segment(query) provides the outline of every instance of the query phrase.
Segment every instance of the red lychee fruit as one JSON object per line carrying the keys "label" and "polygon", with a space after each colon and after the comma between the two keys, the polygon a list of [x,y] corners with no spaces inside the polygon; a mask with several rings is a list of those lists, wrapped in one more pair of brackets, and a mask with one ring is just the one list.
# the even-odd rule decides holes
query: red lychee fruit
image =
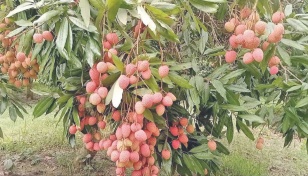
{"label": "red lychee fruit", "polygon": [[261,35],[264,34],[266,27],[266,23],[263,21],[258,21],[255,25],[255,32]]}
{"label": "red lychee fruit", "polygon": [[88,121],[89,125],[93,125],[96,124],[97,120],[97,118],[92,116],[90,117],[89,118],[89,123]]}
{"label": "red lychee fruit", "polygon": [[210,150],[211,151],[215,151],[217,147],[217,145],[215,141],[213,140],[209,140],[208,142],[208,146]]}
{"label": "red lychee fruit", "polygon": [[102,61],[98,63],[97,66],[97,71],[100,73],[106,73],[108,71],[108,67],[106,63]]}
{"label": "red lychee fruit", "polygon": [[160,104],[156,106],[156,113],[160,116],[162,116],[165,112],[165,106],[162,104]]}
{"label": "red lychee fruit", "polygon": [[181,144],[179,140],[176,139],[172,141],[172,145],[173,149],[177,150],[180,146]]}
{"label": "red lychee fruit", "polygon": [[231,22],[226,22],[224,26],[227,32],[233,32],[235,28],[235,24]]}
{"label": "red lychee fruit", "polygon": [[130,135],[131,130],[131,126],[127,123],[123,123],[125,124],[122,124],[121,128],[123,137],[126,138]]}
{"label": "red lychee fruit", "polygon": [[186,127],[186,131],[191,134],[194,133],[195,128],[194,127],[193,125],[189,125]]}
{"label": "red lychee fruit", "polygon": [[126,68],[126,75],[129,76],[133,75],[137,70],[137,66],[135,64],[131,64],[131,63],[127,65],[126,66],[125,70]]}
{"label": "red lychee fruit", "polygon": [[69,129],[69,133],[71,134],[75,134],[77,131],[76,125],[71,125]]}
{"label": "red lychee fruit", "polygon": [[103,103],[99,103],[96,108],[99,113],[103,113],[105,111],[106,107],[107,106]]}
{"label": "red lychee fruit", "polygon": [[282,36],[280,35],[284,34],[284,26],[280,23],[276,25],[275,25],[273,33],[277,36]]}
{"label": "red lychee fruit", "polygon": [[276,66],[274,65],[279,65],[280,61],[280,60],[277,56],[273,56],[269,61],[268,65],[270,66],[268,67]]}
{"label": "red lychee fruit", "polygon": [[146,108],[151,108],[153,105],[153,95],[149,94],[145,94],[142,98],[142,105]]}
{"label": "red lychee fruit", "polygon": [[171,155],[170,151],[166,149],[162,150],[162,158],[166,160],[170,159]]}
{"label": "red lychee fruit", "polygon": [[99,123],[98,121],[98,125],[97,123],[98,128],[103,129],[105,129],[106,125],[106,122],[104,121],[100,121]]}
{"label": "red lychee fruit", "polygon": [[173,93],[169,92],[165,95],[168,96],[173,100],[171,101],[176,101],[176,97]]}
{"label": "red lychee fruit", "polygon": [[93,150],[94,143],[92,141],[87,143],[86,144],[86,149],[89,150]]}
{"label": "red lychee fruit", "polygon": [[143,72],[149,69],[149,62],[146,60],[142,61],[138,61],[138,63],[137,67],[139,72]]}
{"label": "red lychee fruit", "polygon": [[84,134],[83,138],[83,142],[86,143],[90,142],[92,139],[92,135],[89,133],[85,134]]}
{"label": "red lychee fruit", "polygon": [[279,70],[277,66],[274,66],[270,67],[270,74],[272,75],[276,75],[277,74]]}
{"label": "red lychee fruit", "polygon": [[174,136],[178,136],[179,134],[178,127],[174,126],[171,126],[169,129],[170,133]]}
{"label": "red lychee fruit", "polygon": [[246,7],[244,7],[240,12],[240,17],[243,19],[247,18],[248,17],[249,17],[252,12],[252,10],[250,8]]}
{"label": "red lychee fruit", "polygon": [[134,85],[132,84],[136,84],[138,82],[138,78],[135,76],[133,75],[129,77],[129,84]]}
{"label": "red lychee fruit", "polygon": [[130,81],[128,77],[124,75],[121,75],[119,78],[119,85],[121,89],[126,89],[129,85],[129,81]]}
{"label": "red lychee fruit", "polygon": [[45,31],[42,33],[42,37],[46,40],[49,41],[53,41],[54,38],[51,32],[49,31]]}
{"label": "red lychee fruit", "polygon": [[241,45],[243,44],[244,40],[243,34],[238,34],[235,39],[236,44]]}
{"label": "red lychee fruit", "polygon": [[188,142],[188,138],[186,134],[182,134],[178,136],[180,137],[178,138],[180,142],[184,144]]}
{"label": "red lychee fruit", "polygon": [[138,160],[139,162],[139,157],[140,159],[139,154],[139,153],[135,151],[131,152],[130,155],[129,160],[133,163],[137,162]]}
{"label": "red lychee fruit", "polygon": [[111,152],[111,157],[110,155],[111,161],[115,162],[119,159],[120,155],[120,152],[116,150],[115,150]]}
{"label": "red lychee fruit", "polygon": [[227,51],[225,55],[225,59],[227,63],[231,63],[235,61],[237,56],[237,53],[235,51],[231,50],[232,51]]}
{"label": "red lychee fruit", "polygon": [[279,11],[275,12],[272,16],[272,19],[273,23],[277,23],[276,24],[282,21],[285,17],[284,13]]}
{"label": "red lychee fruit", "polygon": [[93,105],[98,105],[101,101],[102,100],[98,93],[92,93],[89,98],[89,102]]}
{"label": "red lychee fruit", "polygon": [[99,88],[98,88],[97,92],[100,96],[102,99],[106,98],[108,93],[108,89],[105,87],[101,87]]}
{"label": "red lychee fruit", "polygon": [[252,63],[254,60],[252,53],[248,52],[244,54],[243,59],[243,63],[246,64]]}
{"label": "red lychee fruit", "polygon": [[156,131],[157,127],[155,123],[153,122],[148,122],[146,125],[147,130],[148,130],[152,133],[154,133]]}
{"label": "red lychee fruit", "polygon": [[257,142],[256,147],[258,150],[262,150],[263,148],[263,143],[258,143]]}
{"label": "red lychee fruit", "polygon": [[117,110],[112,113],[112,118],[116,121],[120,121],[121,117],[121,114],[119,110]]}
{"label": "red lychee fruit", "polygon": [[111,50],[112,46],[108,41],[103,41],[102,44],[104,48],[105,49],[109,50],[110,48]]}
{"label": "red lychee fruit", "polygon": [[144,107],[142,102],[141,101],[137,101],[135,105],[135,110],[137,114],[143,114],[144,110],[145,112],[145,107]]}
{"label": "red lychee fruit", "polygon": [[229,43],[232,48],[237,48],[238,46],[238,44],[236,42],[236,37],[237,36],[233,35],[229,38]]}
{"label": "red lychee fruit", "polygon": [[262,45],[262,49],[263,51],[267,50],[267,49],[270,44],[269,42],[265,41],[264,41]]}
{"label": "red lychee fruit", "polygon": [[159,76],[162,78],[166,77],[167,75],[168,77],[169,71],[169,67],[166,65],[162,65],[161,67],[160,65],[158,72],[159,72]]}
{"label": "red lychee fruit", "polygon": [[139,130],[135,132],[135,136],[136,140],[143,142],[144,141],[147,139],[147,136],[144,130]]}
{"label": "red lychee fruit", "polygon": [[125,150],[123,151],[121,151],[119,158],[119,162],[125,162],[129,161],[130,153],[129,151]]}
{"label": "red lychee fruit", "polygon": [[112,58],[113,55],[117,56],[118,55],[118,51],[116,49],[112,48],[108,50],[108,57],[111,58]]}
{"label": "red lychee fruit", "polygon": [[106,40],[112,45],[116,45],[119,41],[118,35],[115,33],[108,33],[106,36]]}
{"label": "red lychee fruit", "polygon": [[184,118],[179,119],[181,120],[179,121],[182,126],[185,127],[188,125],[188,119],[183,117]]}
{"label": "red lychee fruit", "polygon": [[143,144],[142,146],[141,144],[140,151],[141,155],[145,157],[149,157],[151,154],[150,148],[148,144]]}
{"label": "red lychee fruit", "polygon": [[255,61],[256,60],[257,62],[261,62],[263,59],[263,51],[259,48],[257,48],[253,50],[252,55]]}
{"label": "red lychee fruit", "polygon": [[140,124],[138,123],[132,123],[130,127],[132,132],[135,132],[141,129],[142,128]]}
{"label": "red lychee fruit", "polygon": [[21,62],[24,62],[26,58],[26,57],[25,53],[21,52],[18,52],[16,56],[17,60]]}
{"label": "red lychee fruit", "polygon": [[165,96],[162,100],[162,104],[167,107],[168,107],[172,106],[173,102],[171,98],[169,97],[171,96]]}
{"label": "red lychee fruit", "polygon": [[42,43],[44,40],[43,36],[41,35],[43,34],[36,33],[33,35],[33,39],[34,43]]}
{"label": "red lychee fruit", "polygon": [[145,80],[147,80],[151,78],[152,73],[150,69],[146,69],[148,70],[141,72],[142,78]]}
{"label": "red lychee fruit", "polygon": [[238,25],[235,29],[235,33],[234,31],[235,35],[243,34],[245,30],[246,31],[247,30],[247,26],[243,24]]}
{"label": "red lychee fruit", "polygon": [[159,92],[155,92],[157,93],[153,94],[153,103],[156,104],[161,102],[163,97],[161,93]]}

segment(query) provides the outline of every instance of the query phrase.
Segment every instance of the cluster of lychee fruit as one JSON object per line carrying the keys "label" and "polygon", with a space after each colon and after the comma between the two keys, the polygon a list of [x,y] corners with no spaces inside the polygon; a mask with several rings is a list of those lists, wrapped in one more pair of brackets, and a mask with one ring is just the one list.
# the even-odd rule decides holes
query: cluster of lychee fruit
{"label": "cluster of lychee fruit", "polygon": [[41,43],[45,41],[43,40],[49,41],[49,42],[53,41],[54,38],[52,32],[48,31],[44,31],[41,33],[35,33],[33,36],[33,42],[36,43]]}
{"label": "cluster of lychee fruit", "polygon": [[171,144],[172,148],[176,150],[180,148],[182,143],[186,148],[188,145],[188,140],[189,140],[184,130],[186,130],[186,132],[190,134],[194,133],[194,126],[190,124],[188,124],[188,119],[184,117],[183,117],[178,120],[180,121],[176,121],[171,124],[173,125],[169,127],[169,131],[173,137],[175,137],[176,138],[172,140]]}
{"label": "cluster of lychee fruit", "polygon": [[0,63],[1,71],[3,74],[7,74],[9,77],[9,82],[17,87],[26,86],[30,85],[31,79],[36,79],[39,71],[39,66],[36,60],[36,59],[31,60],[32,55],[31,53],[27,56],[25,53],[21,52],[17,52],[18,47],[18,42],[15,42],[15,46],[11,46],[16,39],[16,37],[7,37],[7,35],[11,32],[8,29],[11,22],[8,18],[5,18],[4,23],[0,23],[0,30],[5,32],[0,34],[0,43],[1,41],[3,47],[6,51],[6,52],[2,54],[0,52]]}
{"label": "cluster of lychee fruit", "polygon": [[[240,12],[239,18],[237,17],[231,19],[225,23],[225,28],[227,32],[233,33],[229,39],[229,43],[232,49],[227,51],[226,50],[225,59],[227,63],[233,63],[237,57],[237,53],[234,49],[243,49],[247,52],[243,56],[243,64],[249,64],[255,61],[261,63],[264,57],[264,53],[268,48],[270,44],[276,44],[282,39],[284,32],[284,27],[281,23],[285,17],[283,12],[279,11],[275,12],[272,16],[272,21],[275,25],[273,29],[269,29],[269,25],[265,22],[260,19],[259,15],[255,9],[253,10],[245,6]],[[278,66],[280,59],[275,55],[275,61],[269,62],[269,70],[270,74],[274,75],[278,73]],[[264,37],[265,39],[263,42],[261,41]]]}

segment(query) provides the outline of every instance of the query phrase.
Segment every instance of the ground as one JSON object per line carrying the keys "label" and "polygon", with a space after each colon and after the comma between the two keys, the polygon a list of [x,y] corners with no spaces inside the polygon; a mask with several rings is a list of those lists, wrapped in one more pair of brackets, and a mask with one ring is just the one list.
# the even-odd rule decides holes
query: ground
{"label": "ground", "polygon": [[[0,175],[29,175],[33,176],[38,175],[98,175],[107,176],[114,175],[115,168],[113,163],[109,161],[104,152],[98,153],[89,165],[81,165],[76,162],[75,158],[80,155],[85,156],[79,136],[77,136],[77,146],[75,149],[71,148],[66,139],[62,137],[63,130],[61,122],[56,126],[58,119],[53,117],[53,114],[35,119],[30,115],[26,115],[24,120],[18,119],[15,123],[11,121],[6,113],[0,117],[0,125],[3,129],[4,135],[4,139],[0,139]],[[280,176],[308,176],[308,157],[304,143],[296,139],[289,148],[283,148],[283,141],[280,135],[276,134],[271,130],[267,129],[262,132],[265,141],[264,150],[258,151],[255,147],[255,142],[250,140],[241,133],[235,134],[233,143],[229,145],[225,140],[221,141],[230,148],[231,155],[222,157],[221,164],[222,169],[219,175],[223,176],[227,175],[234,176],[259,176],[263,175]],[[10,170],[4,169],[9,166],[11,161],[15,164]],[[253,133],[258,134],[260,129],[255,129]]]}

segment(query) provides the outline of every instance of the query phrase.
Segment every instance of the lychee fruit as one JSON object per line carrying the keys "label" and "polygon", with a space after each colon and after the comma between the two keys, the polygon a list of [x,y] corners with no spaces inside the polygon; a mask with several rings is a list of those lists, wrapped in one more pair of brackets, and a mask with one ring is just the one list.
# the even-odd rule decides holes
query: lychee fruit
{"label": "lychee fruit", "polygon": [[141,75],[144,80],[147,80],[151,78],[152,73],[150,69],[146,69],[148,70],[141,72]]}
{"label": "lychee fruit", "polygon": [[123,137],[126,138],[130,135],[131,130],[131,126],[127,123],[123,123],[125,124],[122,124],[121,128]]}
{"label": "lychee fruit", "polygon": [[256,145],[256,147],[258,150],[262,150],[263,148],[263,143],[259,143],[259,141]]}
{"label": "lychee fruit", "polygon": [[83,142],[86,143],[90,142],[92,139],[92,135],[89,133],[85,134],[84,134],[83,138]]}
{"label": "lychee fruit", "polygon": [[97,123],[98,128],[103,129],[105,129],[106,125],[106,122],[104,121],[100,121],[99,123],[98,121],[98,125]]}
{"label": "lychee fruit", "polygon": [[151,154],[150,148],[148,144],[144,144],[142,145],[141,145],[140,149],[141,155],[145,157],[149,157]]}
{"label": "lychee fruit", "polygon": [[107,49],[108,50],[112,48],[112,45],[107,41],[103,41],[102,46],[103,44],[104,49]]}
{"label": "lychee fruit", "polygon": [[169,67],[166,65],[162,65],[161,67],[160,65],[158,72],[159,72],[159,76],[162,78],[166,77],[167,75],[168,77],[169,71]]}
{"label": "lychee fruit", "polygon": [[76,125],[71,125],[69,129],[69,133],[71,134],[75,134],[77,131]]}
{"label": "lychee fruit", "polygon": [[264,41],[262,45],[262,49],[263,51],[267,50],[267,49],[270,44],[269,42],[265,41]]}
{"label": "lychee fruit", "polygon": [[102,99],[106,98],[108,93],[108,89],[105,87],[101,87],[99,88],[98,88],[97,92],[100,96]]}
{"label": "lychee fruit", "polygon": [[17,60],[21,61],[19,62],[24,62],[26,57],[25,53],[22,52],[18,52],[16,56]]}
{"label": "lychee fruit", "polygon": [[133,75],[137,70],[137,69],[136,65],[129,63],[131,64],[126,65],[126,69],[125,67],[126,71],[126,75],[129,76]]}
{"label": "lychee fruit", "polygon": [[135,76],[133,75],[129,77],[129,84],[134,85],[132,84],[136,84],[138,82],[138,78]]}
{"label": "lychee fruit", "polygon": [[111,161],[115,162],[119,159],[120,155],[119,151],[115,150],[111,152],[111,157],[110,155]]}
{"label": "lychee fruit", "polygon": [[148,130],[152,133],[154,133],[155,132],[157,127],[155,123],[153,122],[148,122],[146,125],[147,130]]}
{"label": "lychee fruit", "polygon": [[54,38],[51,32],[49,31],[45,31],[42,33],[42,37],[46,40],[49,41],[53,41]]}
{"label": "lychee fruit", "polygon": [[89,102],[93,105],[98,105],[101,101],[102,100],[98,93],[92,93],[89,98]]}
{"label": "lychee fruit", "polygon": [[277,66],[274,66],[270,67],[270,74],[272,75],[276,75],[277,74],[279,70]]}
{"label": "lychee fruit", "polygon": [[255,61],[256,60],[257,62],[261,62],[263,59],[263,51],[259,48],[257,48],[253,50],[252,55]]}
{"label": "lychee fruit", "polygon": [[273,23],[277,23],[276,24],[282,21],[285,17],[284,13],[279,11],[275,12],[272,16],[272,19]]}
{"label": "lychee fruit", "polygon": [[181,120],[179,121],[182,126],[185,127],[188,125],[188,119],[183,117],[184,118],[179,119]]}
{"label": "lychee fruit", "polygon": [[89,118],[89,123],[88,121],[89,125],[93,125],[96,124],[97,120],[97,118],[92,116],[90,117]]}
{"label": "lychee fruit", "polygon": [[139,153],[135,151],[131,152],[130,155],[129,160],[134,163],[140,160],[138,159],[140,158],[139,155]]}
{"label": "lychee fruit", "polygon": [[178,129],[179,128],[175,126],[171,126],[169,129],[170,133],[174,136],[178,136],[179,134]]}
{"label": "lychee fruit", "polygon": [[246,64],[252,63],[254,60],[252,53],[248,52],[244,54],[243,59],[243,63]]}
{"label": "lychee fruit", "polygon": [[176,101],[176,97],[173,93],[169,92],[165,95],[168,96],[173,100],[171,101]]}
{"label": "lychee fruit", "polygon": [[162,150],[162,158],[166,160],[170,159],[171,155],[170,151],[166,149]]}
{"label": "lychee fruit", "polygon": [[86,143],[86,149],[91,150],[93,149],[94,144],[91,140],[91,142]]}
{"label": "lychee fruit", "polygon": [[165,96],[162,100],[162,104],[167,107],[168,107],[172,106],[173,102],[171,98],[169,97],[171,96]]}
{"label": "lychee fruit", "polygon": [[144,110],[145,112],[145,107],[144,107],[142,102],[141,101],[137,101],[135,104],[135,110],[137,114],[143,114]]}
{"label": "lychee fruit", "polygon": [[153,95],[149,94],[145,94],[142,98],[142,105],[146,108],[151,108],[153,105]]}
{"label": "lychee fruit", "polygon": [[138,61],[138,63],[137,67],[139,72],[143,72],[149,69],[149,62],[146,60],[142,61]]}
{"label": "lychee fruit", "polygon": [[129,161],[130,156],[130,152],[126,150],[122,151],[121,152],[119,158],[119,162],[125,162]]}
{"label": "lychee fruit", "polygon": [[235,51],[231,50],[232,51],[227,51],[225,54],[225,59],[227,63],[231,63],[235,61],[237,56],[237,53]]}
{"label": "lychee fruit", "polygon": [[130,81],[128,77],[124,75],[121,75],[119,78],[119,85],[121,89],[126,89],[129,85],[129,81]]}
{"label": "lychee fruit", "polygon": [[116,121],[120,121],[121,117],[121,114],[119,110],[115,110],[112,114],[112,118]]}
{"label": "lychee fruit", "polygon": [[257,143],[261,143],[264,144],[264,139],[261,137],[259,137],[257,141]]}
{"label": "lychee fruit", "polygon": [[180,146],[181,144],[179,140],[176,139],[172,141],[172,145],[173,149],[177,150]]}
{"label": "lychee fruit", "polygon": [[102,61],[98,63],[97,66],[97,71],[100,73],[106,73],[108,71],[108,67],[106,63]]}
{"label": "lychee fruit", "polygon": [[119,41],[118,35],[115,33],[108,33],[106,36],[106,40],[112,45],[116,45]]}
{"label": "lychee fruit", "polygon": [[184,144],[188,142],[188,138],[186,134],[182,134],[178,136],[180,137],[178,138],[180,142]]}
{"label": "lychee fruit", "polygon": [[160,116],[162,116],[165,112],[165,106],[162,104],[160,104],[156,106],[156,113]]}
{"label": "lychee fruit", "polygon": [[277,36],[282,36],[280,35],[284,34],[284,26],[280,23],[276,25],[275,25],[273,33]]}
{"label": "lychee fruit", "polygon": [[235,28],[235,24],[231,22],[226,22],[224,26],[227,32],[233,32]]}
{"label": "lychee fruit", "polygon": [[112,48],[108,50],[108,57],[111,58],[112,58],[113,55],[117,56],[118,54],[117,50],[113,48]]}
{"label": "lychee fruit", "polygon": [[266,23],[263,21],[259,21],[255,24],[255,28],[254,28],[256,33],[260,34],[260,35],[264,34],[266,27]]}
{"label": "lychee fruit", "polygon": [[186,131],[191,134],[194,133],[195,128],[194,127],[193,125],[189,125],[186,127]]}
{"label": "lychee fruit", "polygon": [[43,36],[41,35],[43,34],[36,33],[33,35],[33,39],[34,43],[42,43],[44,40]]}
{"label": "lychee fruit", "polygon": [[208,146],[210,150],[211,151],[215,151],[217,147],[217,145],[215,141],[213,140],[209,140],[208,142]]}
{"label": "lychee fruit", "polygon": [[244,7],[240,12],[240,17],[243,19],[247,18],[248,17],[249,17],[252,12],[252,10],[250,8],[246,7]]}
{"label": "lychee fruit", "polygon": [[147,140],[147,135],[144,130],[139,130],[135,132],[135,136],[136,140],[143,142],[143,141]]}
{"label": "lychee fruit", "polygon": [[246,31],[247,30],[247,26],[243,24],[238,25],[235,29],[235,33],[234,31],[235,34],[234,36],[235,38],[235,35],[243,34],[245,30]]}
{"label": "lychee fruit", "polygon": [[159,92],[155,92],[157,93],[153,94],[153,103],[156,104],[161,102],[163,97],[161,93]]}
{"label": "lychee fruit", "polygon": [[236,37],[237,36],[233,35],[229,38],[229,43],[232,48],[237,48],[238,46],[238,44],[236,42]]}

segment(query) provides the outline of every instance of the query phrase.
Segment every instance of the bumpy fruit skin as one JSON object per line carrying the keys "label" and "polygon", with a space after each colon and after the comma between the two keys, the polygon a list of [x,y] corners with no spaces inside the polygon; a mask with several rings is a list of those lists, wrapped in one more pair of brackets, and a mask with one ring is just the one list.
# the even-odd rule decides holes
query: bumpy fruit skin
{"label": "bumpy fruit skin", "polygon": [[265,41],[264,42],[262,45],[262,49],[263,51],[267,50],[267,49],[270,44],[269,42]]}
{"label": "bumpy fruit skin", "polygon": [[169,129],[170,133],[174,136],[178,136],[179,134],[178,128],[175,126],[171,126]]}
{"label": "bumpy fruit skin", "polygon": [[173,102],[171,98],[169,96],[165,96],[162,100],[162,104],[167,107],[168,107],[172,106]]}
{"label": "bumpy fruit skin", "polygon": [[180,135],[179,136],[179,141],[184,144],[188,142],[188,138],[186,134],[182,134]]}
{"label": "bumpy fruit skin", "polygon": [[162,116],[165,112],[165,106],[162,104],[160,104],[156,106],[156,113],[160,116]]}
{"label": "bumpy fruit skin", "polygon": [[102,100],[100,96],[98,96],[100,95],[96,93],[92,93],[89,98],[89,102],[93,105],[98,105]]}
{"label": "bumpy fruit skin", "polygon": [[238,25],[235,29],[235,35],[243,34],[246,29],[247,31],[247,26],[243,24]]}
{"label": "bumpy fruit skin", "polygon": [[229,43],[232,48],[238,48],[239,45],[236,43],[236,35],[232,35],[229,39]]}
{"label": "bumpy fruit skin", "polygon": [[274,32],[275,36],[280,36],[284,34],[284,26],[281,24],[277,24],[274,28],[273,34]]}
{"label": "bumpy fruit skin", "polygon": [[194,127],[193,125],[189,125],[186,127],[186,131],[191,134],[194,133],[195,128]]}
{"label": "bumpy fruit skin", "polygon": [[42,34],[43,38],[48,41],[53,41],[54,38],[51,32],[49,31],[44,31]]}
{"label": "bumpy fruit skin", "polygon": [[143,114],[144,110],[145,112],[145,107],[143,105],[141,101],[137,101],[139,102],[136,102],[135,106],[135,110],[137,114]]}
{"label": "bumpy fruit skin", "polygon": [[97,92],[100,96],[102,99],[106,98],[108,93],[108,89],[105,87],[101,87],[99,88],[98,88]]}
{"label": "bumpy fruit skin", "polygon": [[44,40],[43,36],[41,35],[43,34],[36,33],[33,35],[33,39],[34,43],[42,43]]}
{"label": "bumpy fruit skin", "polygon": [[112,45],[116,45],[119,41],[118,35],[115,33],[108,33],[106,36],[106,40]]}
{"label": "bumpy fruit skin", "polygon": [[270,66],[268,67],[276,66],[274,65],[279,65],[280,64],[280,60],[277,56],[273,56],[269,61],[268,65]]}
{"label": "bumpy fruit skin", "polygon": [[162,150],[162,158],[166,160],[170,159],[171,155],[170,151],[166,149]]}
{"label": "bumpy fruit skin", "polygon": [[176,139],[177,140],[173,140],[172,143],[172,145],[173,149],[177,150],[180,146],[181,145],[180,141]]}
{"label": "bumpy fruit skin", "polygon": [[117,110],[113,112],[112,117],[115,121],[120,121],[121,117],[121,115],[120,111]]}
{"label": "bumpy fruit skin", "polygon": [[270,74],[272,75],[276,75],[277,74],[279,70],[277,66],[274,66],[270,67]]}
{"label": "bumpy fruit skin", "polygon": [[106,63],[104,62],[99,62],[97,65],[97,71],[100,73],[106,73],[108,71],[108,67]]}
{"label": "bumpy fruit skin", "polygon": [[89,118],[89,125],[93,125],[96,124],[97,120],[97,118],[92,116],[90,117]]}
{"label": "bumpy fruit skin", "polygon": [[279,11],[275,12],[272,16],[272,19],[273,23],[277,23],[276,24],[282,21],[285,17],[284,13]]}
{"label": "bumpy fruit skin", "polygon": [[153,105],[153,95],[149,94],[145,94],[142,98],[142,105],[146,108],[151,108]]}
{"label": "bumpy fruit skin", "polygon": [[126,68],[126,75],[129,76],[133,75],[137,70],[137,69],[136,65],[132,64],[128,64],[128,66],[127,64],[125,70]]}
{"label": "bumpy fruit skin", "polygon": [[25,53],[21,52],[18,52],[16,56],[17,60],[21,62],[24,62],[26,58],[26,57]]}
{"label": "bumpy fruit skin", "polygon": [[98,122],[97,126],[101,129],[105,129],[106,125],[106,122],[105,121],[102,121]]}
{"label": "bumpy fruit skin", "polygon": [[259,48],[258,48],[254,49],[254,51],[252,53],[254,60],[258,61],[256,62],[261,62],[263,59],[263,51]]}
{"label": "bumpy fruit skin", "polygon": [[176,97],[173,93],[169,92],[165,95],[168,96],[173,100],[171,101],[176,101]]}
{"label": "bumpy fruit skin", "polygon": [[184,118],[179,119],[181,120],[179,121],[182,126],[185,127],[188,125],[188,119],[183,117]]}
{"label": "bumpy fruit skin", "polygon": [[153,94],[153,103],[156,104],[161,102],[163,97],[161,93],[159,92],[155,92],[157,93]]}
{"label": "bumpy fruit skin", "polygon": [[231,50],[232,51],[227,51],[225,55],[225,59],[227,63],[231,63],[235,61],[237,56],[237,53],[235,51]]}
{"label": "bumpy fruit skin", "polygon": [[83,142],[86,143],[90,142],[92,139],[92,135],[88,133],[84,135],[83,138]]}
{"label": "bumpy fruit skin", "polygon": [[112,46],[108,41],[103,41],[102,44],[104,48],[105,49],[109,50],[110,48],[111,50]]}
{"label": "bumpy fruit skin", "polygon": [[152,70],[148,69],[145,71],[141,72],[142,78],[145,80],[147,80],[151,78],[151,71]]}
{"label": "bumpy fruit skin", "polygon": [[169,67],[166,65],[162,65],[164,66],[160,66],[158,72],[159,70],[159,74],[161,78],[163,78],[167,76],[168,76],[169,72]]}
{"label": "bumpy fruit skin", "polygon": [[140,157],[139,158],[139,153],[135,151],[134,151],[130,153],[130,158],[129,156],[130,161],[134,163],[139,161]]}
{"label": "bumpy fruit skin", "polygon": [[257,143],[261,143],[264,144],[264,139],[261,137],[259,137],[257,141]]}
{"label": "bumpy fruit skin", "polygon": [[111,157],[110,155],[111,161],[115,162],[119,159],[120,155],[119,151],[115,150],[111,152]]}
{"label": "bumpy fruit skin", "polygon": [[145,141],[147,138],[147,136],[144,130],[139,130],[135,132],[135,136],[136,140],[140,141],[141,142]]}
{"label": "bumpy fruit skin", "polygon": [[148,144],[144,144],[140,147],[140,151],[142,155],[142,156],[147,157],[149,157],[151,154],[150,148]]}
{"label": "bumpy fruit skin", "polygon": [[117,56],[118,53],[116,49],[112,48],[110,50],[109,48],[108,54],[108,58],[112,58],[113,55]]}
{"label": "bumpy fruit skin", "polygon": [[119,78],[119,87],[122,89],[126,89],[129,85],[130,80],[129,79],[127,76],[123,75],[122,74]]}
{"label": "bumpy fruit skin", "polygon": [[258,21],[255,25],[255,32],[261,35],[265,33],[266,25],[267,24],[263,21]]}
{"label": "bumpy fruit skin", "polygon": [[215,151],[217,147],[217,145],[215,141],[213,140],[209,140],[208,142],[208,146],[210,150],[211,151]]}
{"label": "bumpy fruit skin", "polygon": [[76,125],[72,125],[71,127],[70,125],[69,132],[71,134],[75,134],[77,131]]}
{"label": "bumpy fruit skin", "polygon": [[227,32],[233,32],[235,28],[235,24],[231,22],[226,22],[224,26]]}
{"label": "bumpy fruit skin", "polygon": [[149,69],[149,62],[146,60],[142,61],[138,61],[138,63],[137,67],[139,72],[143,72]]}
{"label": "bumpy fruit skin", "polygon": [[121,128],[123,137],[126,138],[130,135],[131,129],[129,124],[128,123],[124,123]]}
{"label": "bumpy fruit skin", "polygon": [[250,8],[246,7],[244,7],[240,12],[240,17],[243,19],[247,18],[248,17],[249,17],[252,12],[252,10]]}
{"label": "bumpy fruit skin", "polygon": [[138,82],[138,78],[135,76],[133,75],[129,77],[129,83],[132,85],[137,83]]}
{"label": "bumpy fruit skin", "polygon": [[129,151],[125,150],[123,151],[121,151],[119,158],[119,162],[125,162],[129,161],[130,153]]}
{"label": "bumpy fruit skin", "polygon": [[246,64],[252,63],[254,61],[253,56],[250,52],[246,53],[245,53],[243,57],[243,63]]}

